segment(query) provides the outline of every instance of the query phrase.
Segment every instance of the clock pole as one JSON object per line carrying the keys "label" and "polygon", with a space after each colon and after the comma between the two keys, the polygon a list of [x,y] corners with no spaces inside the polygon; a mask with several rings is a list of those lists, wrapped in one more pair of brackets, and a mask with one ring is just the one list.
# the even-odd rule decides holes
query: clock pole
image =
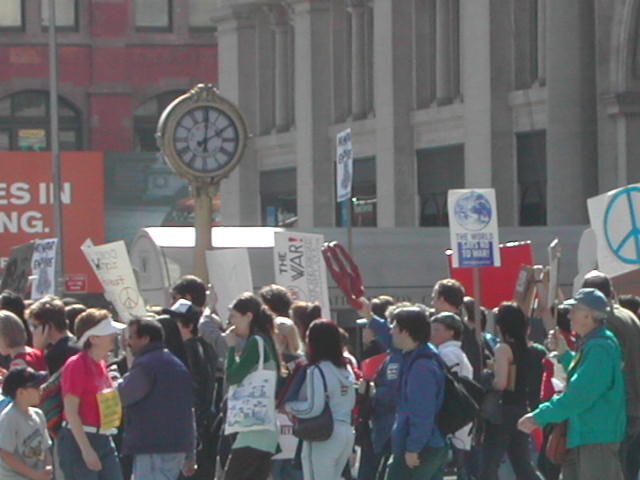
{"label": "clock pole", "polygon": [[[161,114],[156,131],[157,143],[166,161],[175,172],[189,182],[194,201],[195,231],[194,267],[192,272],[208,284],[208,272],[205,252],[211,248],[212,201],[218,192],[220,182],[238,165],[244,152],[248,136],[246,124],[237,106],[222,97],[212,84],[198,84],[188,92],[172,101]],[[215,112],[215,117],[210,119],[210,110]]]}
{"label": "clock pole", "polygon": [[211,182],[204,179],[199,179],[192,183],[191,187],[194,200],[195,212],[195,229],[196,239],[194,253],[194,274],[208,284],[208,272],[206,260],[206,251],[211,248],[211,230],[212,208],[212,201],[219,189],[219,180]]}

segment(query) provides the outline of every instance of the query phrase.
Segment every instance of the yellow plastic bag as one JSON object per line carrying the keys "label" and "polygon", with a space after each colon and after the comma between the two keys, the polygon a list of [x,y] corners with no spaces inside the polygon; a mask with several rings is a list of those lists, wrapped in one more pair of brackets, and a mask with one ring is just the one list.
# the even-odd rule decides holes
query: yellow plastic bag
{"label": "yellow plastic bag", "polygon": [[101,430],[109,430],[117,428],[120,426],[122,418],[122,408],[119,395],[117,391],[113,389],[105,389],[97,394],[97,398],[100,415],[100,426]]}

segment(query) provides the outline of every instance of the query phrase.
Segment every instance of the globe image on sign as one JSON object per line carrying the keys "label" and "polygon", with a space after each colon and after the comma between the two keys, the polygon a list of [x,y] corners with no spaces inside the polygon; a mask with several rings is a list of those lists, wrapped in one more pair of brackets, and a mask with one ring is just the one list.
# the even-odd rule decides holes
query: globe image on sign
{"label": "globe image on sign", "polygon": [[484,194],[475,191],[471,191],[460,196],[455,202],[454,213],[457,223],[466,230],[471,231],[479,231],[483,229],[490,223],[492,216],[492,206],[488,199]]}

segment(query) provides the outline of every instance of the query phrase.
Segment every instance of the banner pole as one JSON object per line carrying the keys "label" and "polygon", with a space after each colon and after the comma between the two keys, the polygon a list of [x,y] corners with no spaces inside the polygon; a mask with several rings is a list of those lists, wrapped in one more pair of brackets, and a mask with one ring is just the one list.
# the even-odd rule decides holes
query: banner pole
{"label": "banner pole", "polygon": [[474,325],[476,340],[478,343],[480,350],[480,365],[482,371],[484,368],[483,343],[483,337],[481,317],[481,308],[482,298],[480,274],[480,267],[472,267],[473,277],[473,290],[475,299],[474,306]]}
{"label": "banner pole", "polygon": [[49,50],[50,128],[50,145],[52,157],[53,182],[53,200],[56,236],[58,240],[55,270],[55,291],[58,296],[63,296],[65,288],[64,281],[64,252],[63,217],[61,199],[61,167],[59,141],[58,102],[58,65],[57,50],[55,0],[49,0],[48,44]]}

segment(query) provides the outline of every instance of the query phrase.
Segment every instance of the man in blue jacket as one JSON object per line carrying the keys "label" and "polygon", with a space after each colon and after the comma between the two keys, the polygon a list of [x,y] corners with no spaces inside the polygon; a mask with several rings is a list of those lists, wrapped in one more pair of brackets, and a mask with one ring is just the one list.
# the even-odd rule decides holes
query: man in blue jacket
{"label": "man in blue jacket", "polygon": [[443,403],[445,380],[443,371],[434,359],[438,352],[429,344],[430,330],[426,307],[420,305],[396,306],[388,313],[392,326],[391,333],[393,345],[403,352],[403,360],[398,385],[397,412],[392,434],[392,449],[393,455],[388,467],[387,480],[436,480],[442,478],[447,458],[447,452],[444,439],[436,424],[437,415]]}
{"label": "man in blue jacket", "polygon": [[128,325],[128,344],[135,358],[130,371],[119,385],[118,389],[125,412],[123,447],[125,454],[134,455],[133,475],[135,479],[177,479],[181,471],[187,476],[195,473],[195,442],[196,438],[191,375],[182,362],[164,347],[162,326],[155,320],[135,317]]}

